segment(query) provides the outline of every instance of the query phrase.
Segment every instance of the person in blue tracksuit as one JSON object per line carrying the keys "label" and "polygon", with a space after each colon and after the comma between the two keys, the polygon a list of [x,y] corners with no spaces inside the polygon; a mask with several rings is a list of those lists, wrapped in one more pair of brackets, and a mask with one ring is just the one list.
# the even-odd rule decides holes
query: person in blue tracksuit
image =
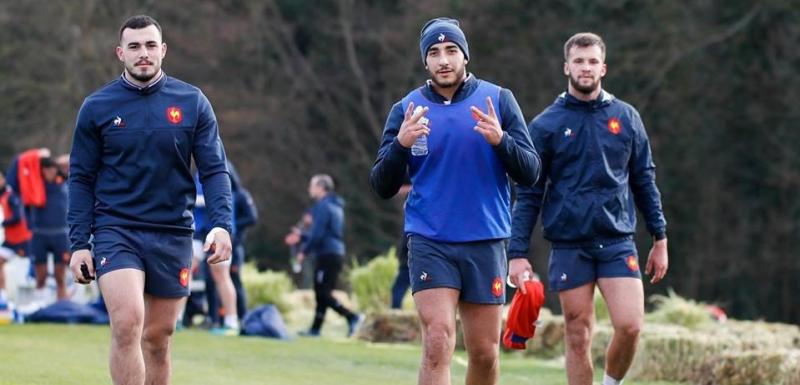
{"label": "person in blue tracksuit", "polygon": [[412,186],[405,204],[405,231],[408,235],[408,259],[412,292],[423,329],[423,356],[419,376],[420,384],[450,384],[450,363],[455,343],[455,313],[460,312],[469,359],[467,383],[495,384],[498,380],[498,359],[501,307],[505,300],[505,282],[506,270],[505,241],[510,235],[511,220],[509,176],[522,185],[531,185],[536,182],[539,170],[539,159],[531,141],[520,109],[511,91],[477,78],[465,70],[470,57],[466,38],[457,20],[437,17],[424,25],[420,37],[420,55],[430,77],[426,84],[412,91],[392,107],[387,120],[377,158],[370,175],[371,187],[381,197],[387,199],[396,194],[409,174]]}
{"label": "person in blue tracksuit", "polygon": [[110,372],[113,383],[170,383],[170,342],[182,302],[189,292],[193,224],[192,211],[196,193],[191,168],[192,160],[197,165],[213,229],[206,238],[204,248],[214,250],[207,261],[218,264],[231,258],[231,189],[225,154],[214,113],[208,100],[198,88],[165,74],[160,67],[167,50],[158,21],[140,14],[127,19],[120,28],[116,53],[124,68],[122,75],[88,96],[79,110],[70,156],[69,201],[68,220],[72,254],[70,268],[77,283],[88,284],[95,274],[111,320]]}
{"label": "person in blue tracksuit", "polygon": [[666,273],[668,265],[666,226],[659,193],[655,183],[655,169],[647,135],[638,111],[601,88],[601,80],[606,73],[605,46],[601,38],[593,33],[578,33],[566,41],[564,72],[568,78],[568,91],[529,123],[530,134],[542,160],[541,178],[534,187],[520,185],[513,213],[512,237],[509,247],[510,280],[519,287],[524,277],[532,275],[532,268],[527,259],[531,234],[540,212],[545,236],[552,244],[549,269],[549,288],[558,292],[566,322],[566,360],[569,385],[592,384],[592,365],[588,351],[591,346],[593,318],[593,294],[597,285],[607,302],[615,332],[608,351],[603,385],[620,384],[631,363],[643,320],[643,289],[637,251],[632,239],[636,226],[636,206],[641,212],[654,241],[644,272],[652,275],[651,284],[660,281]]}
{"label": "person in blue tracksuit", "polygon": [[67,207],[68,197],[66,180],[59,173],[57,165],[51,158],[41,158],[41,170],[44,183],[46,200],[44,207],[31,206],[31,228],[33,235],[31,242],[31,252],[35,269],[37,297],[42,300],[45,296],[45,285],[48,272],[48,253],[53,255],[54,275],[57,291],[57,300],[67,299],[65,276],[66,271],[65,267],[69,262],[70,256],[67,223]]}
{"label": "person in blue tracksuit", "polygon": [[335,287],[344,262],[345,255],[344,232],[344,200],[335,193],[335,186],[332,177],[326,174],[313,175],[309,183],[308,194],[316,202],[311,210],[311,228],[307,238],[296,258],[301,265],[307,256],[314,256],[314,288],[316,304],[315,314],[311,327],[306,331],[299,333],[306,336],[319,336],[327,309],[331,308],[346,319],[348,323],[348,336],[352,336],[357,330],[364,318],[363,314],[357,314],[348,309],[335,299],[332,294]]}

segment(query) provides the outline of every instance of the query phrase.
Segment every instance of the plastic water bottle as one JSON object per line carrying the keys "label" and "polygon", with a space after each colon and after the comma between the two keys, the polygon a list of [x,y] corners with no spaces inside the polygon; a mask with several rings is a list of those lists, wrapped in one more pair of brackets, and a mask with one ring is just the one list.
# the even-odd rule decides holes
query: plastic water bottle
{"label": "plastic water bottle", "polygon": [[[411,148],[411,152],[413,156],[423,156],[428,154],[428,146],[427,135],[420,135],[415,141]],[[427,125],[429,123],[429,119],[424,116],[420,118],[419,123],[423,125]],[[414,111],[415,114],[424,108],[421,106],[417,106]]]}

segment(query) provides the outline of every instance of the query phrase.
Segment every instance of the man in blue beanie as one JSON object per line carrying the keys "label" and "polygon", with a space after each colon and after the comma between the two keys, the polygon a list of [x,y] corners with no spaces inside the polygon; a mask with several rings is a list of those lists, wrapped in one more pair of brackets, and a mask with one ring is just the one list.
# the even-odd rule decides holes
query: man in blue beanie
{"label": "man in blue beanie", "polygon": [[521,185],[532,186],[537,180],[540,162],[527,131],[523,116],[513,95],[509,90],[479,79],[465,70],[470,57],[466,38],[457,20],[438,17],[423,25],[420,38],[420,51],[430,79],[393,106],[387,120],[377,158],[370,175],[371,186],[379,196],[387,200],[398,192],[408,172],[412,186],[405,205],[405,232],[408,236],[408,261],[412,291],[423,330],[423,351],[418,384],[450,384],[450,362],[455,346],[456,310],[460,313],[469,360],[466,384],[497,384],[499,371],[498,365],[501,307],[505,299],[506,256],[504,244],[510,233],[510,190],[508,175]]}

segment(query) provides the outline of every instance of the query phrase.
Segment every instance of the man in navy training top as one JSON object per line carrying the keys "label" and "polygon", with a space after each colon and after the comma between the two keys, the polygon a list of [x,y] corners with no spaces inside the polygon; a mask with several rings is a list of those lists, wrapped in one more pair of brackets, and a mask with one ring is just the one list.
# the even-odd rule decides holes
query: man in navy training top
{"label": "man in navy training top", "polygon": [[40,159],[41,169],[45,190],[46,201],[43,207],[31,206],[31,228],[33,235],[31,243],[31,251],[35,268],[37,298],[41,300],[46,297],[45,285],[48,274],[48,253],[53,255],[54,276],[57,290],[57,300],[67,299],[65,276],[66,271],[65,267],[70,258],[67,222],[67,185],[64,178],[59,172],[58,167],[54,160],[48,157]]}
{"label": "man in navy training top", "polygon": [[641,211],[654,241],[644,272],[652,275],[651,284],[660,281],[666,273],[668,265],[666,224],[655,179],[655,170],[647,135],[638,112],[631,106],[602,89],[601,80],[606,73],[605,46],[601,38],[593,33],[580,33],[571,37],[564,46],[564,72],[568,79],[568,89],[530,123],[529,131],[542,160],[542,175],[534,187],[520,186],[513,214],[513,234],[509,248],[511,281],[521,288],[520,279],[533,270],[528,260],[530,235],[541,211],[545,238],[552,243],[549,270],[549,288],[558,292],[566,324],[566,366],[569,385],[588,385],[592,383],[591,343],[595,285],[599,288],[607,304],[615,332],[608,348],[603,385],[620,385],[632,361],[643,320],[643,290],[637,250],[632,238],[635,231],[636,207]]}
{"label": "man in navy training top", "polygon": [[423,351],[418,380],[419,384],[450,384],[450,364],[455,344],[455,311],[460,313],[468,356],[466,384],[497,384],[499,372],[498,366],[501,308],[505,300],[505,283],[506,269],[505,241],[511,234],[509,175],[521,185],[534,185],[539,171],[539,159],[529,137],[520,108],[509,90],[479,79],[465,70],[470,57],[466,38],[455,19],[437,18],[423,25],[420,38],[420,54],[430,77],[426,84],[412,91],[392,107],[385,126],[383,137],[370,177],[371,187],[385,200],[396,194],[409,173],[412,187],[405,205],[405,232],[409,234],[408,259],[412,292],[423,330]]}
{"label": "man in navy training top", "polygon": [[149,16],[140,15],[127,19],[120,29],[117,57],[125,65],[122,75],[86,98],[79,112],[70,156],[69,201],[68,219],[72,254],[70,268],[77,282],[87,285],[90,281],[80,271],[85,263],[91,278],[95,273],[111,319],[110,373],[114,384],[168,384],[170,380],[170,341],[182,302],[189,293],[189,280],[192,255],[192,209],[196,194],[190,166],[193,159],[199,172],[214,229],[207,236],[204,248],[214,250],[208,261],[212,264],[228,260],[231,254],[231,190],[225,155],[214,113],[208,100],[198,88],[166,75],[160,68],[168,46],[162,42],[161,26]]}
{"label": "man in navy training top", "polygon": [[331,308],[346,319],[348,323],[348,337],[354,334],[364,319],[364,315],[354,313],[345,307],[333,297],[332,292],[335,287],[344,262],[345,253],[344,236],[344,200],[334,192],[335,186],[332,177],[326,174],[317,174],[310,179],[308,190],[309,196],[316,202],[311,210],[312,220],[307,242],[305,242],[297,256],[298,263],[302,264],[307,255],[312,255],[314,259],[314,288],[316,304],[315,315],[310,329],[299,334],[312,337],[319,336],[327,309]]}

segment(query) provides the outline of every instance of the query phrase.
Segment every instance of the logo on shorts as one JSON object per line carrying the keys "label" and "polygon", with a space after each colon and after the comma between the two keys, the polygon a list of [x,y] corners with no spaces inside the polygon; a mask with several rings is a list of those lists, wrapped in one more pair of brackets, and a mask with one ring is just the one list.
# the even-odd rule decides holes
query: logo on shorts
{"label": "logo on shorts", "polygon": [[419,278],[420,278],[420,281],[427,282],[431,280],[432,279],[428,274],[427,272],[423,271]]}
{"label": "logo on shorts", "polygon": [[182,121],[183,117],[181,108],[180,107],[174,106],[170,106],[172,107],[167,108],[166,112],[167,118],[168,121],[173,124],[178,124]]}
{"label": "logo on shorts", "polygon": [[618,118],[610,118],[608,121],[608,129],[613,135],[617,135],[621,132],[622,126]]}
{"label": "logo on shorts", "polygon": [[566,273],[562,273],[561,277],[560,275],[560,280],[563,282],[567,281],[567,275]]}
{"label": "logo on shorts", "polygon": [[631,255],[626,258],[626,264],[627,266],[630,270],[635,272],[639,270],[639,268],[638,261],[636,257],[637,256]]}
{"label": "logo on shorts", "polygon": [[106,265],[107,261],[107,258],[105,257],[103,257],[100,262],[100,265],[101,267]]}
{"label": "logo on shorts", "polygon": [[113,125],[117,127],[125,127],[125,123],[121,117],[117,115],[113,121]]}
{"label": "logo on shorts", "polygon": [[494,277],[491,290],[492,290],[492,294],[496,297],[500,297],[503,293],[503,281],[499,276],[495,278]]}
{"label": "logo on shorts", "polygon": [[564,137],[573,137],[575,136],[575,132],[568,127],[567,127],[563,133]]}
{"label": "logo on shorts", "polygon": [[183,287],[187,287],[189,282],[189,269],[187,268],[183,268],[180,270],[179,277],[179,282]]}

